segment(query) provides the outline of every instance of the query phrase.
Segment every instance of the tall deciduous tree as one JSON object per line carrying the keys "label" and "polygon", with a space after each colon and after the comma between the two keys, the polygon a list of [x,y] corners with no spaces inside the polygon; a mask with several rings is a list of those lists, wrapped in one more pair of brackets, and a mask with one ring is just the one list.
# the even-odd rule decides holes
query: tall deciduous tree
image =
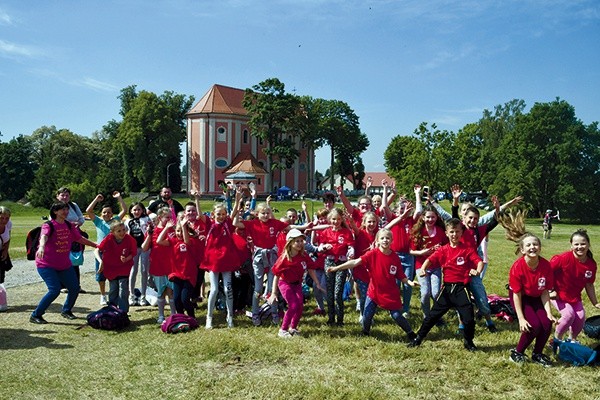
{"label": "tall deciduous tree", "polygon": [[189,97],[171,92],[165,92],[160,96],[147,91],[135,92],[135,86],[123,89],[121,97],[123,121],[119,124],[116,143],[123,157],[124,181],[126,189],[130,191],[137,191],[142,189],[155,190],[166,184],[166,176],[169,175],[169,184],[174,191],[181,191],[181,179],[179,166],[181,153],[179,145],[185,140],[185,115],[193,103],[193,96]]}
{"label": "tall deciduous tree", "polygon": [[299,155],[294,141],[298,133],[296,129],[299,114],[301,110],[299,97],[285,92],[285,85],[278,78],[270,78],[255,85],[250,89],[246,89],[243,104],[250,117],[249,124],[253,135],[265,141],[266,145],[265,153],[267,157],[269,173],[269,181],[267,185],[273,190],[274,174],[276,170],[280,171],[291,167]]}
{"label": "tall deciduous tree", "polygon": [[2,171],[2,177],[0,180],[0,199],[19,200],[25,196],[33,181],[37,167],[32,158],[33,152],[33,146],[31,140],[27,137],[21,135],[12,139],[6,143],[0,143],[0,171]]}

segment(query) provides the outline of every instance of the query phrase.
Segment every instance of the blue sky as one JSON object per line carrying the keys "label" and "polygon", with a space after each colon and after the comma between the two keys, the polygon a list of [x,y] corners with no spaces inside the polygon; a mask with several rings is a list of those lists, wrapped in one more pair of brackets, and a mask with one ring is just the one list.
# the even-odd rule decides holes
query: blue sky
{"label": "blue sky", "polygon": [[[129,85],[158,93],[170,90],[199,98],[215,83],[244,89],[274,76],[284,82],[287,90],[302,95],[345,101],[354,109],[372,144],[362,157],[367,171],[383,171],[383,153],[393,136],[410,134],[423,120],[453,132],[481,117],[482,111],[516,98],[525,100],[529,109],[535,102],[548,102],[560,97],[575,107],[578,118],[587,124],[600,119],[600,2],[596,0],[491,1],[451,0],[364,1],[308,0],[247,1],[243,0],[180,1],[62,1],[0,0],[0,140],[5,141],[19,134],[30,134],[42,125],[52,125],[88,136],[112,119],[119,119],[119,90]],[[317,169],[324,172],[328,165],[328,149],[317,152]]]}

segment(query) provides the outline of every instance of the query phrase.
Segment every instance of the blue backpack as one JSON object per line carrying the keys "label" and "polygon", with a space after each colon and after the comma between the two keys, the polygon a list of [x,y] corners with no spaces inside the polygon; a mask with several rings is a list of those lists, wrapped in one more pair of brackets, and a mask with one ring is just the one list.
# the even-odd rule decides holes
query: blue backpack
{"label": "blue backpack", "polygon": [[555,338],[553,340],[553,350],[555,354],[557,354],[558,359],[567,363],[577,366],[591,365],[596,363],[598,351],[576,342],[566,341],[561,341]]}

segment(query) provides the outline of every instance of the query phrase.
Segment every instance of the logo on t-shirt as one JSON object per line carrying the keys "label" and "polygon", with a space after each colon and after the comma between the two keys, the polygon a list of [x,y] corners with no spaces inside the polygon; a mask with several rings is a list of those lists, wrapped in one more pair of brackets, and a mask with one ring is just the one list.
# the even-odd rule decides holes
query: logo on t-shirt
{"label": "logo on t-shirt", "polygon": [[586,270],[584,276],[587,280],[588,279],[592,278],[592,271],[588,270]]}
{"label": "logo on t-shirt", "polygon": [[465,263],[465,259],[462,257],[457,257],[457,265],[464,265]]}
{"label": "logo on t-shirt", "polygon": [[395,275],[396,275],[397,271],[397,266],[393,265],[391,265],[389,270],[390,274]]}
{"label": "logo on t-shirt", "polygon": [[338,242],[339,244],[343,244],[344,242],[344,237],[342,236],[338,236]]}
{"label": "logo on t-shirt", "polygon": [[274,227],[269,227],[269,232],[270,236],[274,236],[275,235],[275,231]]}
{"label": "logo on t-shirt", "polygon": [[186,244],[182,244],[184,243],[180,244],[179,249],[180,252],[187,252],[187,248]]}
{"label": "logo on t-shirt", "polygon": [[306,270],[307,269],[307,265],[305,261],[301,261],[301,265],[303,268],[303,270]]}
{"label": "logo on t-shirt", "polygon": [[544,290],[546,286],[546,278],[544,277],[540,277],[538,280],[538,290]]}

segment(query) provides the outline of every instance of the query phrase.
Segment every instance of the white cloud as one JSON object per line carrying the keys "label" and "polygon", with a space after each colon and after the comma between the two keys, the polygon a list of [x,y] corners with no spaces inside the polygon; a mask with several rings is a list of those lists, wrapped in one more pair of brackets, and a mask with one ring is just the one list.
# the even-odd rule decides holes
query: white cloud
{"label": "white cloud", "polygon": [[12,19],[4,10],[0,9],[0,25],[11,25],[13,24],[13,20]]}
{"label": "white cloud", "polygon": [[76,86],[80,86],[90,88],[96,91],[116,91],[120,88],[110,83],[100,81],[89,77],[84,78],[73,82]]}
{"label": "white cloud", "polygon": [[34,47],[22,45],[5,41],[0,39],[0,54],[9,57],[24,57],[31,58],[36,57],[42,54],[41,51]]}

